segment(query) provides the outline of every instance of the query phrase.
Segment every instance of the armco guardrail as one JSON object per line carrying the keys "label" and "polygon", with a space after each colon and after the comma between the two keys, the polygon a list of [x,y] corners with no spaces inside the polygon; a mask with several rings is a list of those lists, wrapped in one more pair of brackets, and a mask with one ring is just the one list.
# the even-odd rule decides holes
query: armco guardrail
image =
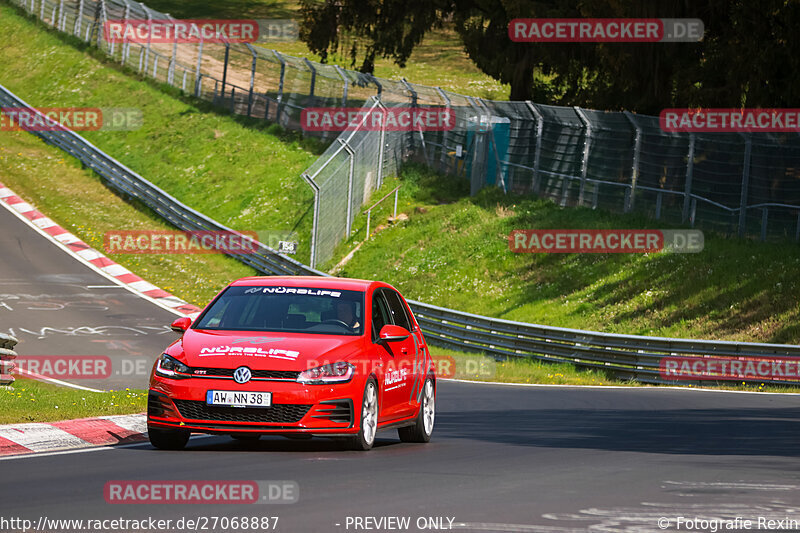
{"label": "armco guardrail", "polygon": [[[75,157],[104,178],[110,187],[122,194],[138,199],[176,227],[185,231],[213,230],[222,231],[234,231],[229,228],[190,208],[111,157],[79,135],[65,128],[48,131],[36,131],[32,132],[48,143],[56,146]],[[258,270],[272,274],[307,275],[321,275],[322,273],[308,267],[284,255],[279,254],[268,246],[259,243],[259,252],[251,254],[230,254],[238,259]],[[11,107],[28,108],[33,113],[41,114],[4,87],[0,86],[0,107]],[[44,123],[49,120],[42,116]]]}
{"label": "armco guardrail", "polygon": [[[672,356],[722,356],[747,358],[800,357],[800,346],[665,338],[612,334],[562,328],[496,319],[457,311],[415,301],[409,302],[428,340],[433,344],[468,351],[483,352],[500,357],[524,357],[553,362],[564,362],[585,368],[601,369],[621,378],[645,382],[664,383],[658,371],[661,358]],[[177,227],[184,230],[232,230],[186,206],[97,148],[74,132],[65,129],[58,131],[38,131],[32,132],[47,142],[63,149],[97,172],[114,190],[139,200]],[[232,254],[235,258],[266,274],[275,275],[306,275],[329,276],[260,244],[259,252],[255,254]],[[0,106],[34,109],[0,85]],[[781,384],[791,382],[759,379],[762,383]]]}
{"label": "armco guardrail", "polygon": [[17,343],[17,339],[8,335],[0,334],[0,385],[8,385],[14,382],[14,378],[12,374],[14,367],[13,361],[17,356],[13,349]]}

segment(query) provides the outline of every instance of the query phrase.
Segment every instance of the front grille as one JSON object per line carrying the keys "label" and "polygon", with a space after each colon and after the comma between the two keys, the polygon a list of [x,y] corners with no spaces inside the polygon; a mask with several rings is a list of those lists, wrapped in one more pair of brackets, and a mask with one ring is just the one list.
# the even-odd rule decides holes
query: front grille
{"label": "front grille", "polygon": [[[252,379],[264,379],[287,380],[295,381],[299,375],[298,371],[261,370],[251,370]],[[204,376],[233,378],[234,369],[212,368],[192,368],[192,375],[195,377],[204,377]],[[206,371],[204,374],[194,374],[198,370]]]}
{"label": "front grille", "polygon": [[276,404],[268,408],[209,406],[204,401],[181,400],[173,400],[177,407],[182,417],[188,419],[238,422],[295,423],[302,419],[309,410],[312,405],[294,404]]}

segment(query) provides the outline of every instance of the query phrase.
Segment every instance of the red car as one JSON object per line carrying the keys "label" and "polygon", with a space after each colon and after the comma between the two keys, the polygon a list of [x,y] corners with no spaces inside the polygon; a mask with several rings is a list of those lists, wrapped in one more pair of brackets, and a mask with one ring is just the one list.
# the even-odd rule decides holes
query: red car
{"label": "red car", "polygon": [[256,439],[266,434],[306,438],[316,436],[347,438],[354,449],[370,450],[377,430],[397,428],[402,442],[429,442],[434,427],[436,383],[431,356],[420,328],[403,297],[390,285],[376,281],[314,277],[249,277],[231,283],[209,304],[193,323],[188,317],[177,319],[171,326],[183,336],[167,348],[154,365],[150,381],[147,422],[150,442],[159,449],[182,449],[192,432],[227,434],[239,439]]}

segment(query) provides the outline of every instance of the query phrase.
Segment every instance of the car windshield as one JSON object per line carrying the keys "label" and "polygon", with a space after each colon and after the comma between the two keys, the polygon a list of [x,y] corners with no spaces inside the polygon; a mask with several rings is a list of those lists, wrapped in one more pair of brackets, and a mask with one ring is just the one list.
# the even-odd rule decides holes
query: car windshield
{"label": "car windshield", "polygon": [[310,287],[258,286],[235,286],[227,288],[200,317],[194,329],[288,332],[297,332],[317,334],[352,335],[361,335],[363,330],[364,292]]}

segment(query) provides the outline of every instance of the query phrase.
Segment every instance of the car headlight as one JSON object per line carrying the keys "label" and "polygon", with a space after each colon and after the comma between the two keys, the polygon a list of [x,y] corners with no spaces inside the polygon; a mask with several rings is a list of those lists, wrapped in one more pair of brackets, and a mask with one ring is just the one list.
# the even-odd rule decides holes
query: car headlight
{"label": "car headlight", "polygon": [[176,379],[186,378],[190,377],[190,368],[173,357],[163,353],[158,360],[156,368],[156,374],[160,376]]}
{"label": "car headlight", "polygon": [[351,380],[354,374],[355,366],[347,362],[340,361],[335,363],[324,365],[307,370],[300,373],[297,379],[298,382],[306,384],[320,384],[343,383]]}

